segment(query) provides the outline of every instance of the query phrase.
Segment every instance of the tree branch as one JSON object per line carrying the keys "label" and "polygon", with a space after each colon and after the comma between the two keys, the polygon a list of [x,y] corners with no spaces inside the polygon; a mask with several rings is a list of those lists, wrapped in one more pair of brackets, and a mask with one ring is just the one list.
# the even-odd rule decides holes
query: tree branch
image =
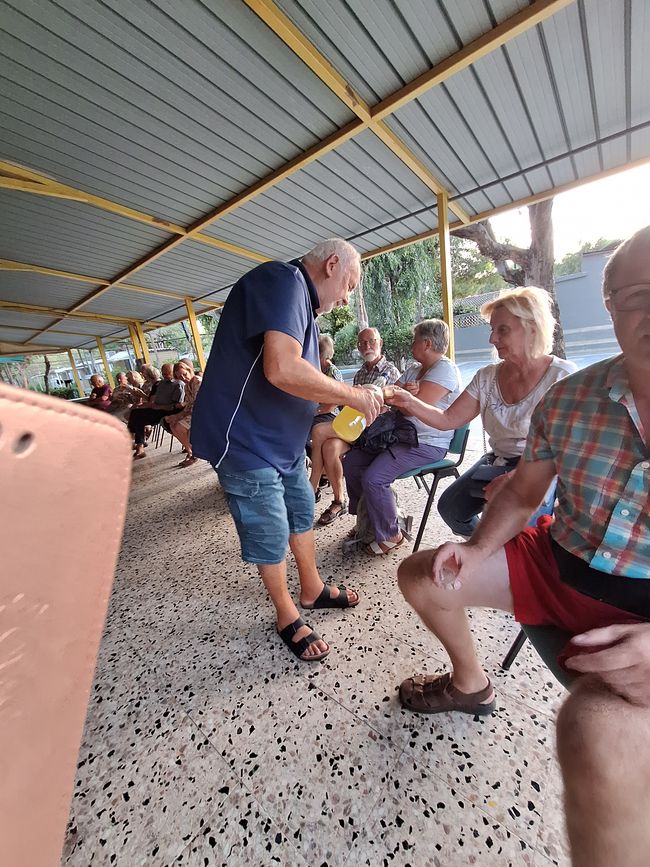
{"label": "tree branch", "polygon": [[[480,252],[483,256],[492,259],[498,272],[507,283],[520,286],[525,284],[525,274],[528,268],[530,259],[530,250],[521,248],[513,244],[498,242],[488,221],[481,222],[458,228],[452,233],[457,237],[472,241],[477,244]],[[517,266],[513,268],[510,262]]]}

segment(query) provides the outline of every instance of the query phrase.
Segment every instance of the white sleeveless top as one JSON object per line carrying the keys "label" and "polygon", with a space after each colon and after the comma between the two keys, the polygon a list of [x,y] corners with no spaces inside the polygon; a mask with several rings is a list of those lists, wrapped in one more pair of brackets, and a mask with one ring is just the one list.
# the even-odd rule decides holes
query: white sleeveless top
{"label": "white sleeveless top", "polygon": [[519,402],[511,404],[505,402],[498,386],[497,372],[502,362],[491,364],[478,370],[465,391],[480,403],[480,410],[484,428],[488,437],[490,450],[498,457],[510,458],[519,456],[523,453],[533,410],[543,396],[554,383],[577,370],[577,366],[572,362],[552,356],[552,360],[545,374],[534,388]]}

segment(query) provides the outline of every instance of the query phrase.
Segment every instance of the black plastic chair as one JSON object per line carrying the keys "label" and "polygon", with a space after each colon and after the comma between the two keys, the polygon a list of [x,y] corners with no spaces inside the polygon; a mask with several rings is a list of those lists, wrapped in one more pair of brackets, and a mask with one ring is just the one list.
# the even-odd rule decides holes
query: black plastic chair
{"label": "black plastic chair", "polygon": [[[401,479],[414,478],[417,484],[423,486],[428,495],[426,504],[417,534],[413,549],[414,552],[418,550],[424,533],[439,481],[450,476],[459,477],[458,468],[464,459],[469,433],[469,425],[465,425],[455,431],[445,458],[437,462],[405,472],[396,478]],[[430,475],[434,476],[429,485],[425,477]]]}

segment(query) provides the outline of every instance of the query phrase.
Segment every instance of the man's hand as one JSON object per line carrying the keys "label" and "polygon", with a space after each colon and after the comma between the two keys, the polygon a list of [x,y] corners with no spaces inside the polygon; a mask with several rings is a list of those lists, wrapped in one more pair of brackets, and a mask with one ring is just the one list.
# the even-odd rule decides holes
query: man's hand
{"label": "man's hand", "polygon": [[569,656],[565,663],[568,668],[576,672],[596,674],[611,690],[631,703],[646,708],[650,708],[650,624],[642,624],[616,625],[592,630],[574,637],[571,641],[579,655]]}
{"label": "man's hand", "polygon": [[462,543],[446,542],[438,548],[432,562],[432,576],[434,584],[439,587],[450,590],[460,590],[464,581],[468,580],[486,558],[486,554],[476,546],[468,542]]}
{"label": "man's hand", "polygon": [[489,502],[494,499],[497,494],[510,479],[512,473],[512,472],[505,473],[492,479],[484,488],[484,496],[486,501]]}
{"label": "man's hand", "polygon": [[365,415],[367,424],[370,425],[377,417],[381,412],[383,408],[383,398],[381,393],[369,388],[358,387],[353,389],[353,397],[347,400],[349,405]]}
{"label": "man's hand", "polygon": [[412,406],[412,399],[413,395],[408,391],[396,385],[392,386],[394,394],[386,399],[386,403],[399,409],[406,415],[412,415],[412,413],[408,412],[410,406]]}

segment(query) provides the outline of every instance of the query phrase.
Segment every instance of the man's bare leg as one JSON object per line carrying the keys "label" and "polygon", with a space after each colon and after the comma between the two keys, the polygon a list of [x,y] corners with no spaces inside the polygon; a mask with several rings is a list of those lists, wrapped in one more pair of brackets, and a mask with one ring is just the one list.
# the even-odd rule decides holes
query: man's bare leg
{"label": "man's bare leg", "polygon": [[485,688],[488,679],[477,657],[465,611],[465,607],[485,607],[496,608],[513,613],[513,606],[505,551],[501,549],[485,561],[480,574],[475,575],[459,590],[449,590],[437,587],[432,581],[432,563],[435,550],[420,551],[405,559],[400,565],[398,571],[399,586],[405,598],[427,627],[441,642],[450,656],[453,670],[453,683],[458,690],[465,693],[475,693]]}
{"label": "man's bare leg", "polygon": [[[289,545],[296,561],[301,588],[300,593],[301,604],[309,605],[313,604],[323,590],[324,584],[319,574],[316,562],[314,532],[311,530],[300,534],[291,534],[289,538]],[[356,591],[348,589],[348,600],[353,606],[358,601],[359,597]],[[340,590],[335,586],[330,586],[330,594],[333,599],[338,597]]]}
{"label": "man's bare leg", "polygon": [[322,452],[324,461],[325,471],[333,491],[333,496],[336,501],[343,502],[345,495],[345,489],[344,476],[341,458],[349,451],[350,447],[347,443],[337,437],[326,439],[323,445]]}
{"label": "man's bare leg", "polygon": [[[277,627],[280,631],[300,617],[298,610],[288,590],[286,560],[281,563],[270,565],[258,565],[258,570],[276,611]],[[307,659],[312,656],[317,656],[329,650],[329,646],[321,639],[310,644],[306,651],[302,654],[302,658]],[[298,630],[292,640],[297,641],[309,635],[312,630],[306,625]]]}
{"label": "man's bare leg", "polygon": [[615,694],[593,676],[582,676],[578,681],[560,711],[557,723],[557,748],[564,781],[566,819],[573,867],[645,867],[650,857],[650,785],[650,710],[632,704]]}

